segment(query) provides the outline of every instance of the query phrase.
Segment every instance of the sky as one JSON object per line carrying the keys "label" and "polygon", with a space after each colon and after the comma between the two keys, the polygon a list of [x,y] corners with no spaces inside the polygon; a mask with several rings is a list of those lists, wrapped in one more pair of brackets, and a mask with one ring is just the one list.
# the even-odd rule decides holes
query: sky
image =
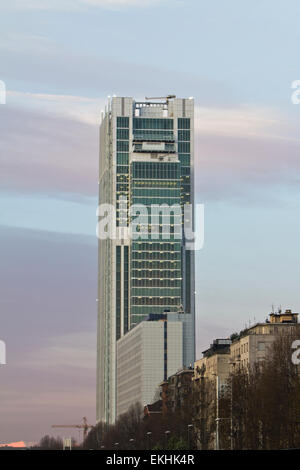
{"label": "sky", "polygon": [[[57,435],[51,424],[78,423],[84,415],[91,423],[95,422],[96,313],[97,243],[96,234],[97,176],[100,114],[109,95],[133,96],[139,99],[173,93],[180,97],[195,97],[196,201],[205,205],[205,241],[203,249],[196,253],[197,358],[215,337],[225,337],[251,323],[264,320],[273,307],[300,309],[299,274],[300,140],[299,135],[300,105],[291,104],[292,82],[300,79],[298,48],[300,37],[298,1],[266,0],[226,1],[178,0],[11,0],[0,4],[0,79],[6,85],[6,104],[0,104],[0,336],[7,346],[7,364],[0,367],[0,444],[37,441],[45,434]],[[79,438],[77,431],[66,430],[61,433]]]}

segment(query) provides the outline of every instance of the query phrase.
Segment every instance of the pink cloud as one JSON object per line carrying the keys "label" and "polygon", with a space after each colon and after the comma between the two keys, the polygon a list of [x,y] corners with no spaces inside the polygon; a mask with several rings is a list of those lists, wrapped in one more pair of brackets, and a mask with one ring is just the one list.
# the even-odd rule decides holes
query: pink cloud
{"label": "pink cloud", "polygon": [[17,441],[19,442],[15,442],[4,444],[0,444],[0,447],[7,447],[22,448],[26,447],[26,445],[24,441]]}
{"label": "pink cloud", "polygon": [[[196,108],[195,135],[195,146],[196,190],[202,200],[247,196],[250,191],[275,184],[288,185],[298,183],[300,167],[300,140],[298,139],[296,122],[291,121],[288,117],[279,115],[276,110],[256,108],[238,107],[234,109],[228,108]],[[73,97],[64,102],[64,97],[60,97],[64,104],[55,115],[55,107],[49,112],[47,105],[49,98],[47,94],[44,111],[5,106],[1,111],[4,115],[3,126],[3,138],[0,143],[1,154],[4,155],[0,180],[1,188],[23,192],[58,193],[97,196],[99,132],[97,124],[92,125],[86,114],[90,109],[83,111],[83,121],[80,121],[80,109],[78,103],[84,107],[85,102]],[[71,109],[75,102],[76,119],[71,119],[72,109],[64,116],[65,105]],[[39,99],[43,100],[43,96],[39,94]]]}

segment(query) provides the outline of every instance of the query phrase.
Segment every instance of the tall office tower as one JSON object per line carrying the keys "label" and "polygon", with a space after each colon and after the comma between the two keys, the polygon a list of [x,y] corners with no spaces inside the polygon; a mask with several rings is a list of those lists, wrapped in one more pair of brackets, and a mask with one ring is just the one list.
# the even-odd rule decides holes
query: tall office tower
{"label": "tall office tower", "polygon": [[[112,423],[116,418],[116,375],[116,341],[151,314],[162,314],[168,312],[168,321],[183,321],[183,365],[188,365],[194,361],[195,349],[194,263],[194,252],[189,250],[184,236],[179,238],[178,232],[183,233],[183,218],[171,213],[169,233],[163,233],[166,219],[160,214],[151,228],[148,237],[142,232],[140,237],[130,237],[126,231],[135,218],[127,212],[127,208],[143,204],[147,209],[154,205],[176,205],[182,208],[186,204],[193,204],[194,198],[193,177],[194,169],[193,146],[194,106],[193,99],[179,99],[172,96],[157,102],[155,98],[140,102],[127,97],[112,97],[103,115],[100,130],[99,195],[99,205],[110,204],[116,208],[116,237],[112,236],[99,240],[98,285],[98,339],[97,362],[97,421]],[[144,214],[137,227],[141,231],[150,224],[150,217]]]}

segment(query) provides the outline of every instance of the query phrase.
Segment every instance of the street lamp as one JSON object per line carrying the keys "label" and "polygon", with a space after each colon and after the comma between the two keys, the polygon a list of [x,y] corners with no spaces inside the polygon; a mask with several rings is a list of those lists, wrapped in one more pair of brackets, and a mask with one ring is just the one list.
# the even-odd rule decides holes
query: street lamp
{"label": "street lamp", "polygon": [[187,427],[188,443],[188,450],[190,450],[190,430],[194,427],[193,424],[188,424]]}
{"label": "street lamp", "polygon": [[167,430],[165,432],[165,446],[167,449],[168,441],[168,437],[170,433],[170,432],[171,431]]}
{"label": "street lamp", "polygon": [[152,432],[148,431],[146,434],[147,438],[147,447],[149,451],[150,449],[150,443]]}

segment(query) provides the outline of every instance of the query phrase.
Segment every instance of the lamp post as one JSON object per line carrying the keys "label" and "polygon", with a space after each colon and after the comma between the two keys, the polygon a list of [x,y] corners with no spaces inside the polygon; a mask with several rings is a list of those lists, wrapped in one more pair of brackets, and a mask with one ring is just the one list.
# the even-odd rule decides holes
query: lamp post
{"label": "lamp post", "polygon": [[171,431],[167,430],[165,432],[165,446],[167,449],[168,441],[168,437],[170,433],[170,432]]}
{"label": "lamp post", "polygon": [[146,433],[147,437],[147,449],[150,450],[150,443],[152,432],[149,431]]}

